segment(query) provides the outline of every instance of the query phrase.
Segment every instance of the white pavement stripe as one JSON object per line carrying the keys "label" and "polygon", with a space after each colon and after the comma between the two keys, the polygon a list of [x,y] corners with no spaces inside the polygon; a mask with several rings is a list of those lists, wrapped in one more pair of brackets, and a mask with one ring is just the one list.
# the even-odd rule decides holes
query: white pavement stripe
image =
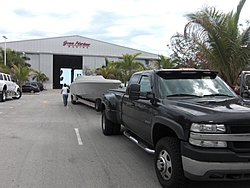
{"label": "white pavement stripe", "polygon": [[83,145],[80,135],[79,130],[78,128],[75,128],[75,130],[77,138],[79,145]]}

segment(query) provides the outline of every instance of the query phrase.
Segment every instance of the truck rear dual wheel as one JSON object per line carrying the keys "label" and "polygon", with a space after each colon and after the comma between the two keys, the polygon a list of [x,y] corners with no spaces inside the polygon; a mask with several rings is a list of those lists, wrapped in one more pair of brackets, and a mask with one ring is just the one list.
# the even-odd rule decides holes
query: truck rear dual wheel
{"label": "truck rear dual wheel", "polygon": [[102,126],[102,130],[103,134],[107,136],[110,135],[115,135],[120,133],[120,131],[121,125],[117,123],[113,123],[113,122],[107,119],[105,112],[105,110],[103,110],[102,113],[102,121],[101,119],[102,123],[101,121]]}
{"label": "truck rear dual wheel", "polygon": [[184,178],[184,174],[182,166],[180,148],[180,144],[178,139],[173,137],[165,137],[158,141],[158,142],[155,149],[154,161],[155,169],[158,179],[160,183],[163,188],[185,188],[186,186],[187,181],[185,177]]}

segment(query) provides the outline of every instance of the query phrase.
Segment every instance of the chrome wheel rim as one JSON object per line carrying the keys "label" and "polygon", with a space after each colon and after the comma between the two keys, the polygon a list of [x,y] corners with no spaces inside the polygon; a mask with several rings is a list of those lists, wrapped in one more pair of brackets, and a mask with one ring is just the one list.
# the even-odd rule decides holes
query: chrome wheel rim
{"label": "chrome wheel rim", "polygon": [[17,98],[20,97],[21,93],[18,89],[16,96]]}
{"label": "chrome wheel rim", "polygon": [[157,168],[161,175],[164,180],[169,180],[171,178],[172,174],[172,163],[171,158],[169,154],[166,150],[162,150],[159,154],[157,161]]}
{"label": "chrome wheel rim", "polygon": [[3,99],[5,102],[6,98],[6,91],[4,89],[3,94]]}

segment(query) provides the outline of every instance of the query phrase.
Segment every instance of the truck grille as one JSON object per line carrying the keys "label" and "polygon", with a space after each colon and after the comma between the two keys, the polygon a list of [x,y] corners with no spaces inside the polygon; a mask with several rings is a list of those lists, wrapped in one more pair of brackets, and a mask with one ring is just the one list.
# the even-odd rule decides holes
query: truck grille
{"label": "truck grille", "polygon": [[[249,141],[245,142],[233,141],[235,142],[229,142],[229,146],[233,151],[238,152],[250,152],[250,143]],[[232,125],[234,126],[230,125],[232,126],[227,126],[228,128],[228,133],[235,134],[241,134],[241,133],[243,134],[250,133],[250,125]]]}
{"label": "truck grille", "polygon": [[229,126],[229,129],[230,133],[235,134],[246,133],[250,133],[250,124],[249,126],[245,126],[239,125],[241,126]]}

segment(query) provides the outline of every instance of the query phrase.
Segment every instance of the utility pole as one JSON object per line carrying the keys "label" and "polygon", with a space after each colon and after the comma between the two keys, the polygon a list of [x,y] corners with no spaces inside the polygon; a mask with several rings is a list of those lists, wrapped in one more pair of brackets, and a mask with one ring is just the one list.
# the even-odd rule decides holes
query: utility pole
{"label": "utility pole", "polygon": [[6,41],[7,37],[5,36],[2,37],[5,39],[5,45],[4,58],[4,64],[6,67]]}

